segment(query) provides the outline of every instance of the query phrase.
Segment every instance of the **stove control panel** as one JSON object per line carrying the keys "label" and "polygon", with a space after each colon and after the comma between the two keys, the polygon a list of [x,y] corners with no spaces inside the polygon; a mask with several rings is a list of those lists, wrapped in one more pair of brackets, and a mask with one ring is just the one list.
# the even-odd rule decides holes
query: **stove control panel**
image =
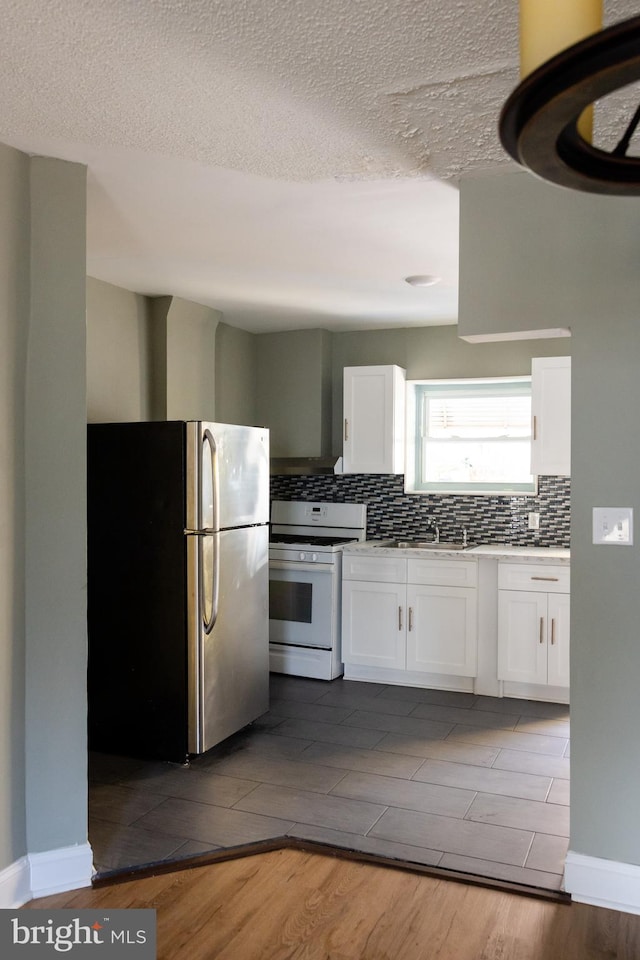
{"label": "stove control panel", "polygon": [[313,523],[320,523],[326,520],[328,513],[327,504],[307,503],[304,510],[305,519]]}

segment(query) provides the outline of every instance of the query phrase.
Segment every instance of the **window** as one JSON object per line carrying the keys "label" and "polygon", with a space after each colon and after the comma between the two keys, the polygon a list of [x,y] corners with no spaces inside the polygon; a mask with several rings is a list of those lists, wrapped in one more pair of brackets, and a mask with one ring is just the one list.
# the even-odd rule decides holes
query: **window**
{"label": "window", "polygon": [[530,473],[531,435],[531,377],[505,379],[450,381],[414,381],[409,384],[408,457],[406,487],[409,492],[521,494],[536,492],[535,478]]}

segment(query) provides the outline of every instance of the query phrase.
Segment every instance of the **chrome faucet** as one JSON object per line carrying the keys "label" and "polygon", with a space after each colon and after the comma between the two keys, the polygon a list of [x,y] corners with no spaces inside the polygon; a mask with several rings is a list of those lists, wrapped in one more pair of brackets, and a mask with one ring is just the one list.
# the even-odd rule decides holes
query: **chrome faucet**
{"label": "chrome faucet", "polygon": [[466,527],[463,527],[462,545],[465,549],[468,545],[468,531]]}
{"label": "chrome faucet", "polygon": [[434,543],[439,543],[440,541],[440,528],[436,525],[434,525],[435,533]]}

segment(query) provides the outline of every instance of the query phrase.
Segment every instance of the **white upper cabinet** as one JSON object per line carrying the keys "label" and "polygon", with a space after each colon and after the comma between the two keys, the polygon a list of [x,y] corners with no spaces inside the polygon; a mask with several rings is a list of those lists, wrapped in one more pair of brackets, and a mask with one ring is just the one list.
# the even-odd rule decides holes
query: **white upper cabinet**
{"label": "white upper cabinet", "polygon": [[345,473],[379,474],[404,474],[405,377],[405,370],[395,365],[346,367],[344,371],[343,456],[343,468]]}
{"label": "white upper cabinet", "polygon": [[531,456],[531,472],[535,475],[570,475],[571,411],[571,357],[566,357],[532,358],[532,414],[533,418]]}

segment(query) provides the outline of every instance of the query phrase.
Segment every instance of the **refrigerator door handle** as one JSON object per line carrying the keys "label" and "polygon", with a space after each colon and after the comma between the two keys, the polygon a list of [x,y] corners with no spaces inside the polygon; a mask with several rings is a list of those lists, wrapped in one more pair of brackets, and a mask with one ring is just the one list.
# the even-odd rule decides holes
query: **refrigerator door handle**
{"label": "refrigerator door handle", "polygon": [[[212,536],[213,553],[211,567],[211,594],[205,589],[204,580],[205,567],[204,558],[204,536],[198,536],[198,554],[199,588],[202,627],[206,636],[210,635],[216,623],[219,605],[219,534]],[[211,596],[211,609],[209,617],[207,613],[207,596]]]}
{"label": "refrigerator door handle", "polygon": [[220,569],[219,557],[220,541],[220,534],[217,532],[213,539],[212,585],[212,602],[211,627],[205,626],[206,633],[209,634],[215,625],[218,616],[219,604],[219,591]]}
{"label": "refrigerator door handle", "polygon": [[[205,447],[209,448],[208,452],[210,464],[212,511],[211,525],[205,523],[203,515],[203,499],[205,492],[201,481],[200,496],[199,529],[211,529],[217,531],[219,527],[219,488],[217,444],[211,431],[207,427],[202,433],[201,464],[205,459]],[[202,467],[200,473],[201,478],[205,477]]]}

